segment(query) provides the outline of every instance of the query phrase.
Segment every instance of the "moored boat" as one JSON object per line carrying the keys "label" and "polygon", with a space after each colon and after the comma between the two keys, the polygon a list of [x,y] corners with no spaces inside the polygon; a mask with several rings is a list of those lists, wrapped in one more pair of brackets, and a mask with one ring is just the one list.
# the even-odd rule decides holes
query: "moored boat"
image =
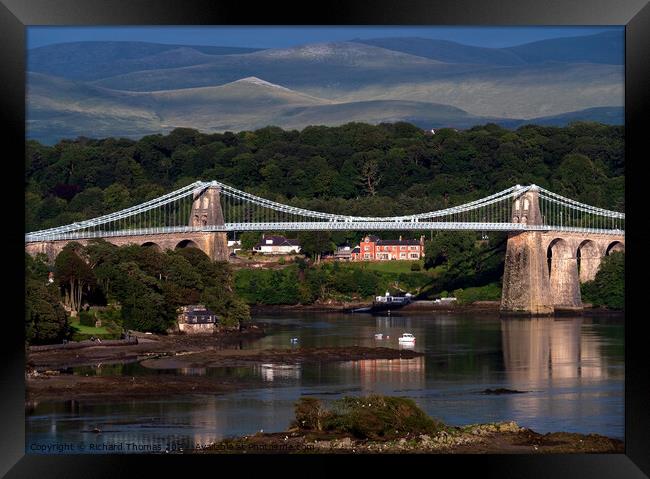
{"label": "moored boat", "polygon": [[415,343],[416,339],[414,335],[410,333],[403,333],[398,339],[399,344],[400,343]]}

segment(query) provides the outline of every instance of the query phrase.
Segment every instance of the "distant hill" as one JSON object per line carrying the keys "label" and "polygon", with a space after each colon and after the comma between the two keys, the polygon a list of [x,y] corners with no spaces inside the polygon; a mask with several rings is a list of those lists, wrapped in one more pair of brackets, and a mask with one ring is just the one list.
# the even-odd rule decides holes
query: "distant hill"
{"label": "distant hill", "polygon": [[622,122],[624,68],[616,52],[623,35],[609,33],[536,42],[506,49],[479,48],[445,41],[416,38],[385,38],[309,44],[290,48],[272,49],[171,45],[136,42],[84,42],[50,45],[28,51],[27,104],[27,136],[47,142],[70,136],[139,136],[183,126],[206,131],[245,130],[270,125],[299,129],[312,124],[336,125],[354,120],[374,123],[405,120],[426,128],[444,125],[463,128],[487,121],[512,125],[535,121],[558,125],[577,120]]}
{"label": "distant hill", "polygon": [[504,49],[513,53],[528,63],[553,62],[593,63],[623,65],[625,57],[624,42],[624,36],[618,32],[612,31],[592,35],[575,37],[544,40]]}
{"label": "distant hill", "polygon": [[448,63],[459,63],[489,65],[519,65],[527,63],[515,53],[502,49],[486,48],[464,45],[456,42],[413,37],[400,37],[398,38],[355,39],[354,42],[375,46],[391,50],[415,55]]}
{"label": "distant hill", "polygon": [[95,84],[111,88],[136,91],[152,91],[164,89],[177,89],[219,85],[249,76],[254,76],[301,91],[318,88],[336,95],[338,91],[351,91],[368,83],[398,84],[410,81],[432,79],[451,73],[465,71],[476,67],[442,63],[434,60],[366,45],[349,42],[316,44],[293,48],[265,50],[243,55],[225,55],[211,58],[210,62],[184,67],[151,69],[110,76],[97,80]]}
{"label": "distant hill", "polygon": [[565,126],[571,122],[580,121],[589,121],[612,125],[624,125],[624,107],[596,107],[583,110],[565,113],[565,114],[542,117],[535,118],[527,120],[511,121],[501,121],[500,124],[505,127],[518,127],[524,124],[532,124],[546,126]]}
{"label": "distant hill", "polygon": [[517,65],[546,62],[573,62],[624,65],[624,37],[618,32],[612,31],[590,35],[543,40],[506,48],[487,48],[471,46],[449,41],[420,38],[401,37],[397,38],[357,39],[352,41],[450,63],[462,63],[500,65]]}
{"label": "distant hill", "polygon": [[301,129],[309,125],[339,125],[354,121],[375,124],[385,122],[407,121],[425,129],[440,127],[468,128],[477,124],[492,122],[512,128],[528,123],[562,125],[578,120],[588,120],[614,124],[622,124],[622,108],[616,107],[596,108],[554,116],[526,120],[472,115],[461,109],[452,106],[421,101],[379,100],[340,103],[307,95],[255,77],[248,77],[221,86],[150,92],[129,92],[114,90],[34,73],[29,74],[28,137],[50,144],[64,137],[107,137],[111,136],[135,138],[158,132],[167,132],[177,127],[190,127],[209,132],[237,131],[275,125],[287,129]]}
{"label": "distant hill", "polygon": [[215,56],[250,53],[260,49],[233,47],[176,45],[139,42],[96,41],[94,42],[74,42],[49,45],[32,49],[28,53],[28,70],[75,80],[93,80],[130,72],[152,69],[181,67],[209,62]]}

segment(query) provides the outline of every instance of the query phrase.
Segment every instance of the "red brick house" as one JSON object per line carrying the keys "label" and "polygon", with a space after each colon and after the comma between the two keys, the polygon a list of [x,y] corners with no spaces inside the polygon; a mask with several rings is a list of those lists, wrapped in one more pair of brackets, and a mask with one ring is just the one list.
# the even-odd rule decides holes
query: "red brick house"
{"label": "red brick house", "polygon": [[420,240],[412,239],[404,239],[400,236],[399,240],[383,240],[373,235],[366,235],[358,246],[352,250],[351,257],[351,261],[377,261],[400,260],[418,260],[424,257],[424,236],[421,236]]}

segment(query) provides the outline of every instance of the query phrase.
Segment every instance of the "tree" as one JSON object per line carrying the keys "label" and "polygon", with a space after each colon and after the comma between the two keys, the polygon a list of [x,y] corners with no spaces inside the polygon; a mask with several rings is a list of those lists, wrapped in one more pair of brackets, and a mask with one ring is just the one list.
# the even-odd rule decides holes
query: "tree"
{"label": "tree", "polygon": [[427,241],[425,245],[425,268],[430,269],[443,264],[451,264],[459,262],[466,254],[470,250],[474,248],[476,234],[472,232],[451,232],[441,231],[436,233],[431,241]]}
{"label": "tree", "polygon": [[113,183],[104,190],[104,198],[103,198],[105,209],[110,212],[114,212],[131,206],[132,201],[129,190],[123,185],[119,183]]}
{"label": "tree", "polygon": [[300,242],[302,252],[315,259],[317,263],[320,262],[321,254],[333,251],[336,248],[331,239],[331,233],[327,231],[311,231],[309,232],[303,232],[299,233],[298,238]]}
{"label": "tree", "polygon": [[48,283],[48,268],[43,257],[32,258],[29,254],[25,254],[25,272],[26,276],[25,289],[25,336],[27,344],[44,344],[58,342],[69,337],[71,332],[67,313],[61,305],[58,291],[55,285]]}
{"label": "tree", "polygon": [[61,288],[64,298],[64,303],[70,307],[73,311],[79,311],[81,307],[83,294],[90,292],[90,287],[95,285],[96,279],[88,263],[78,255],[83,253],[83,248],[78,242],[70,242],[64,247],[55,260],[55,275]]}
{"label": "tree", "polygon": [[604,257],[594,279],[581,285],[583,300],[597,305],[604,306],[608,308],[622,310],[625,305],[625,298],[624,294],[625,286],[625,254],[622,252],[613,252],[608,256]]}
{"label": "tree", "polygon": [[360,173],[360,179],[366,190],[371,196],[375,196],[377,192],[377,188],[381,180],[381,178],[378,160],[373,156],[365,157],[361,165]]}
{"label": "tree", "polygon": [[61,305],[58,294],[54,289],[54,285],[47,285],[38,279],[29,278],[26,283],[25,306],[25,323],[26,343],[31,344],[41,344],[56,343],[71,336],[71,330],[67,313]]}
{"label": "tree", "polygon": [[251,251],[261,238],[260,233],[254,232],[245,232],[240,235],[240,238],[242,249],[246,250]]}
{"label": "tree", "polygon": [[553,188],[555,192],[569,197],[575,200],[584,202],[593,206],[606,206],[603,201],[605,193],[604,188],[607,182],[604,172],[589,158],[580,154],[572,154],[564,157],[557,170],[554,176],[553,183]]}
{"label": "tree", "polygon": [[178,305],[169,297],[164,294],[168,292],[163,286],[160,280],[142,271],[136,262],[130,261],[119,264],[119,279],[114,286],[115,293],[122,306],[121,312],[123,323],[127,328],[142,331],[149,331],[163,333],[176,321]]}

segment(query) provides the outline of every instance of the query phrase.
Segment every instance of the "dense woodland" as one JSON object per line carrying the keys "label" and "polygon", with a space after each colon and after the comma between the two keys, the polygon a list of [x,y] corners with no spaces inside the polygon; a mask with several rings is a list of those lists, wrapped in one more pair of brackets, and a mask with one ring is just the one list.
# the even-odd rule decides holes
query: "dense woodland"
{"label": "dense woodland", "polygon": [[[447,207],[486,196],[516,184],[534,183],[582,202],[609,209],[624,211],[624,128],[593,123],[576,123],[564,128],[525,126],[513,131],[490,124],[463,131],[444,129],[431,134],[406,123],[372,125],[352,123],[338,127],[308,127],[299,132],[272,127],[241,133],[203,134],[191,129],[176,129],[168,135],[149,135],[137,141],[111,138],[66,140],[50,147],[31,140],[27,144],[26,173],[26,231],[33,231],[86,219],[135,205],[198,180],[217,180],[272,200],[326,212],[380,216],[421,212]],[[366,232],[299,233],[304,252],[314,261],[299,261],[280,270],[241,270],[234,274],[226,263],[213,263],[198,249],[163,253],[136,247],[115,247],[99,240],[86,248],[72,242],[51,266],[40,259],[27,259],[27,329],[30,342],[48,342],[70,336],[70,324],[60,301],[72,309],[80,309],[83,303],[120,305],[115,321],[126,328],[163,331],[172,324],[179,306],[202,301],[233,325],[249,318],[247,304],[289,304],[373,296],[396,284],[430,296],[466,289],[468,299],[498,299],[505,249],[505,234],[493,234],[484,242],[476,232],[410,232],[409,236],[427,235],[425,269],[436,273],[391,274],[317,262],[320,256],[344,242],[352,243]],[[623,308],[623,255],[606,261],[596,280],[582,288],[587,301],[616,308]],[[256,243],[258,234],[241,235],[244,246]],[[56,284],[45,286],[48,271],[55,270]],[[379,233],[384,238],[396,237],[400,232]]]}

